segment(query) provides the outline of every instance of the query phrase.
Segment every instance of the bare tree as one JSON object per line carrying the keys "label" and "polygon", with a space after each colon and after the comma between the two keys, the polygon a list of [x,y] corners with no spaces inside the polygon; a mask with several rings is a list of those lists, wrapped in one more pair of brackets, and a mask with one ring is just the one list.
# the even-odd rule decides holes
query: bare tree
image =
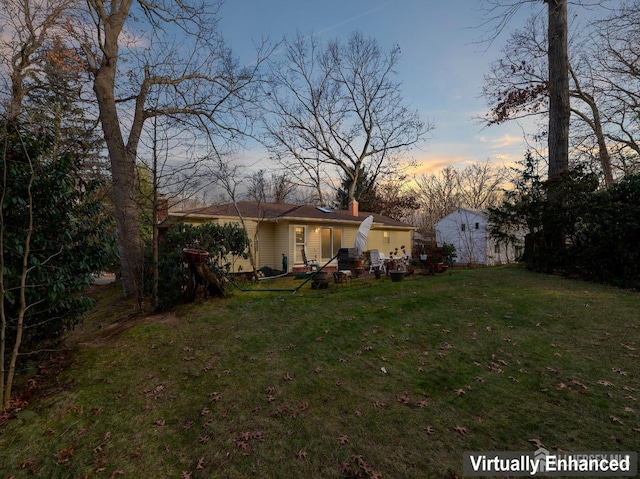
{"label": "bare tree", "polygon": [[297,192],[297,187],[288,174],[284,173],[271,172],[270,177],[266,177],[267,173],[263,168],[249,175],[248,181],[247,196],[249,199],[257,202],[282,204],[290,202]]}
{"label": "bare tree", "polygon": [[[224,156],[213,153],[210,157],[209,168],[209,174],[214,185],[222,189],[223,193],[223,198],[231,201],[242,226],[249,236],[250,230],[247,222],[238,204],[242,195],[242,191],[248,181],[251,181],[251,175],[245,173],[246,167],[237,164],[233,164]],[[253,233],[250,237],[250,241],[247,247],[247,251],[252,269],[253,278],[258,278],[257,268],[259,263],[257,244],[262,215],[259,212]],[[262,212],[261,204],[257,209]]]}
{"label": "bare tree", "polygon": [[[525,26],[512,34],[503,50],[503,57],[492,64],[490,75],[485,76],[483,94],[492,107],[486,121],[489,125],[523,117],[549,114],[549,95],[548,34],[542,29],[547,22],[538,16],[532,16]],[[613,184],[613,175],[605,122],[600,110],[606,105],[603,93],[603,84],[596,73],[599,68],[595,63],[595,56],[589,47],[589,33],[581,33],[572,40],[572,60],[569,70],[571,81],[569,93],[571,100],[570,107],[575,119],[571,123],[571,150],[576,157],[581,156],[598,161],[606,186]]]}
{"label": "bare tree", "polygon": [[[568,33],[567,0],[542,0],[547,6],[547,47],[549,104],[548,123],[548,135],[549,179],[555,179],[568,171],[569,127],[570,115],[569,88]],[[489,12],[487,24],[493,24],[495,28],[492,34],[492,38],[502,32],[523,4],[540,3],[540,0],[485,0]]]}
{"label": "bare tree", "polygon": [[158,263],[159,259],[159,214],[161,209],[168,209],[170,204],[175,204],[179,197],[183,200],[197,194],[205,185],[203,181],[205,176],[203,163],[196,153],[197,141],[192,132],[178,121],[167,116],[152,118],[150,130],[141,138],[144,154],[139,155],[136,168],[137,176],[138,205],[142,222],[141,229],[151,236],[145,239],[150,242],[152,249],[152,302],[157,305],[157,297],[159,277]]}
{"label": "bare tree", "polygon": [[436,221],[448,214],[460,205],[459,180],[459,173],[457,169],[451,165],[444,168],[437,174],[432,173],[427,175],[422,175],[416,178],[416,191],[422,205],[422,212],[424,219],[424,225],[425,229],[431,229]]}
{"label": "bare tree", "polygon": [[487,161],[472,164],[460,170],[452,166],[447,166],[437,173],[419,176],[416,180],[415,192],[421,205],[421,214],[423,218],[424,229],[429,230],[440,219],[460,207],[475,210],[482,210],[497,204],[501,196],[501,191],[507,179],[507,169],[497,166]]}
{"label": "bare tree", "polygon": [[637,172],[640,168],[640,146],[637,139],[638,113],[640,109],[640,47],[640,3],[636,0],[626,0],[607,17],[595,22],[595,43],[600,47],[594,54],[598,61],[598,71],[600,80],[605,84],[607,97],[610,101],[605,109],[604,114],[609,122],[615,124],[617,129],[608,131],[608,137],[611,141],[620,167],[624,174]]}
{"label": "bare tree", "polygon": [[488,161],[483,162],[476,162],[464,168],[459,175],[460,204],[472,209],[485,209],[498,203],[503,188],[507,180],[508,173],[506,168],[494,165]]}
{"label": "bare tree", "polygon": [[363,166],[374,181],[380,175],[394,169],[401,154],[425,139],[433,126],[423,121],[418,114],[403,103],[399,82],[394,79],[395,69],[400,57],[400,50],[397,45],[385,54],[374,39],[368,39],[359,33],[353,33],[345,45],[335,40],[323,46],[316,37],[306,38],[299,35],[292,41],[285,42],[284,60],[272,64],[267,103],[271,114],[266,119],[267,137],[265,141],[273,157],[295,172],[308,177],[320,194],[325,174],[336,179],[346,175],[351,181],[348,197],[353,198],[356,184]]}
{"label": "bare tree", "polygon": [[76,25],[74,32],[81,42],[93,80],[93,87],[97,100],[102,127],[110,158],[124,294],[141,297],[142,247],[135,193],[135,167],[140,140],[145,123],[149,118],[167,115],[182,119],[194,128],[200,128],[218,148],[226,142],[236,140],[252,125],[247,107],[252,99],[250,86],[256,78],[265,51],[260,49],[256,62],[247,67],[239,67],[216,29],[219,0],[187,2],[130,0],[115,2],[104,0],[88,0],[88,16],[92,28],[89,32],[84,24]]}
{"label": "bare tree", "polygon": [[9,84],[5,90],[9,95],[6,99],[8,104],[7,113],[9,120],[16,119],[21,113],[25,96],[35,85],[34,80],[41,73],[45,63],[45,46],[53,41],[55,37],[64,33],[63,24],[66,18],[71,15],[78,2],[74,0],[3,0],[0,4],[0,27],[3,37],[4,48],[0,49],[0,55],[8,73]]}

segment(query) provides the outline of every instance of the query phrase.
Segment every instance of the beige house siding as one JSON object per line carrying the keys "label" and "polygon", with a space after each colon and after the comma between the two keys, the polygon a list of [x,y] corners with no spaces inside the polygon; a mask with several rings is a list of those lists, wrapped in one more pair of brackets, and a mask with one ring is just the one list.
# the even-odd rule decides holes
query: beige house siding
{"label": "beige house siding", "polygon": [[274,226],[274,242],[276,262],[276,269],[281,269],[282,265],[282,254],[284,253],[287,259],[290,270],[291,265],[292,251],[290,250],[289,229],[288,225],[280,223],[276,223]]}
{"label": "beige house siding", "polygon": [[278,259],[275,255],[276,251],[275,244],[276,244],[275,231],[275,224],[266,222],[262,222],[258,226],[259,230],[257,245],[253,245],[258,253],[257,260],[257,268],[259,268],[266,265],[274,269],[280,269],[281,265],[278,267]]}
{"label": "beige house siding", "polygon": [[[401,254],[401,247],[405,246],[406,253],[411,254],[412,235],[412,231],[403,231],[380,227],[371,230],[367,241],[366,250],[376,249],[388,257],[390,256],[390,252],[398,248],[398,254]],[[388,232],[388,236],[389,240],[385,242],[385,232]]]}

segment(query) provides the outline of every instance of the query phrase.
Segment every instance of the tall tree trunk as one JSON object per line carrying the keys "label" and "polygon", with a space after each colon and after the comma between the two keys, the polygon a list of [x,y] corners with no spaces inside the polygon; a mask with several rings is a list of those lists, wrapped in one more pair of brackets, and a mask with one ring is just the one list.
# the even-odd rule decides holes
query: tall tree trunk
{"label": "tall tree trunk", "polygon": [[142,293],[143,249],[138,215],[139,211],[136,199],[135,176],[135,156],[130,154],[125,145],[120,128],[119,117],[115,106],[114,89],[114,81],[115,67],[101,67],[94,81],[94,88],[98,101],[102,126],[111,162],[111,171],[113,187],[118,246],[123,287],[125,296],[135,295],[140,300]]}
{"label": "tall tree trunk", "polygon": [[102,18],[104,30],[103,34],[102,57],[99,64],[94,67],[94,89],[99,107],[101,123],[111,162],[111,170],[116,218],[117,237],[123,286],[125,296],[135,295],[140,303],[142,296],[143,251],[136,198],[135,177],[136,149],[127,147],[122,134],[115,98],[115,81],[118,59],[119,37],[127,17],[132,0],[126,0],[118,4],[118,11],[107,12],[103,0],[91,0],[90,5]]}
{"label": "tall tree trunk", "polygon": [[549,134],[548,138],[549,160],[549,179],[552,180],[566,172],[568,168],[569,134],[570,107],[569,100],[569,75],[568,46],[567,0],[545,0],[548,4],[548,56],[550,91],[549,96]]}
{"label": "tall tree trunk", "polygon": [[549,125],[548,148],[548,205],[542,221],[548,261],[545,268],[550,272],[561,266],[562,261],[566,258],[563,254],[565,247],[565,226],[560,218],[563,207],[562,188],[561,182],[567,177],[568,167],[570,107],[569,100],[569,81],[567,0],[545,0],[548,5],[548,54],[549,76]]}

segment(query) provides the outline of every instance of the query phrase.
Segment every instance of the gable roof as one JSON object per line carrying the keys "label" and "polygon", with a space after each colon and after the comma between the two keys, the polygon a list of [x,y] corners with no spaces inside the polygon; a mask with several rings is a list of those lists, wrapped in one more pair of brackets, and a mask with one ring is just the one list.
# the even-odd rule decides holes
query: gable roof
{"label": "gable roof", "polygon": [[[345,222],[360,223],[369,216],[374,216],[374,223],[392,228],[413,229],[414,227],[403,222],[376,213],[360,212],[357,217],[345,210],[336,210],[307,205],[278,204],[247,201],[240,201],[236,203],[240,213],[244,218],[259,219],[263,221],[288,220],[296,220],[322,223],[327,222]],[[168,216],[163,223],[172,224],[190,218],[203,220],[224,217],[237,218],[238,214],[233,203],[224,204],[181,211],[170,211]]]}
{"label": "gable roof", "polygon": [[441,218],[435,223],[436,225],[443,221],[448,219],[451,217],[459,218],[462,214],[475,216],[480,217],[484,219],[488,219],[488,214],[483,210],[478,209],[457,207],[450,213],[446,215]]}

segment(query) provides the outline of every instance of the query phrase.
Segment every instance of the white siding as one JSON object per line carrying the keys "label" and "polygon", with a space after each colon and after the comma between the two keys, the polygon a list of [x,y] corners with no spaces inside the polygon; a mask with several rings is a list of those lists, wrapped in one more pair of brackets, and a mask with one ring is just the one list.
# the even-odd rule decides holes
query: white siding
{"label": "white siding", "polygon": [[457,256],[456,262],[464,264],[487,264],[487,255],[488,241],[486,216],[479,212],[458,208],[453,212],[446,216],[436,223],[436,241],[440,247],[444,243],[452,244],[456,249]]}
{"label": "white siding", "polygon": [[512,245],[507,248],[504,244],[497,246],[490,237],[487,230],[487,215],[482,212],[459,208],[436,223],[436,240],[439,247],[444,243],[452,244],[456,249],[457,255],[456,262],[464,264],[494,265],[512,262],[517,259],[515,250]]}

